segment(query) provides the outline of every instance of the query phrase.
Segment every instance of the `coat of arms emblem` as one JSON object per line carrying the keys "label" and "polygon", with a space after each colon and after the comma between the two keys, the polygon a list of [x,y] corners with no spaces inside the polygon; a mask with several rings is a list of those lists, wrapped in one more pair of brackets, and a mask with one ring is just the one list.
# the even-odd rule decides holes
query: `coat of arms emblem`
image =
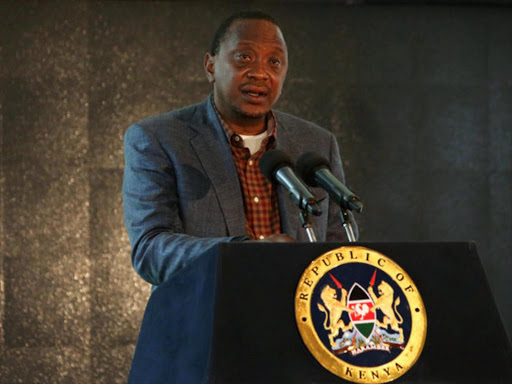
{"label": "coat of arms emblem", "polygon": [[296,317],[299,330],[308,348],[321,364],[332,372],[345,379],[356,382],[385,382],[390,381],[402,375],[414,364],[422,350],[426,334],[426,313],[419,292],[410,278],[403,270],[390,259],[380,253],[361,247],[342,247],[320,256],[306,269],[297,288],[296,301]]}

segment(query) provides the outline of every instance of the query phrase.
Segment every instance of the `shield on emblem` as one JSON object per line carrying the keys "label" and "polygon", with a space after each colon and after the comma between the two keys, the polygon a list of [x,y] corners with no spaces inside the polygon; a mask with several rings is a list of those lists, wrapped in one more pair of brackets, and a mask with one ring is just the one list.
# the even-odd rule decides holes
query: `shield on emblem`
{"label": "shield on emblem", "polygon": [[374,303],[367,291],[356,282],[351,288],[348,296],[347,305],[352,310],[350,313],[350,319],[360,333],[365,339],[369,338],[373,331],[375,323],[375,313],[373,309]]}

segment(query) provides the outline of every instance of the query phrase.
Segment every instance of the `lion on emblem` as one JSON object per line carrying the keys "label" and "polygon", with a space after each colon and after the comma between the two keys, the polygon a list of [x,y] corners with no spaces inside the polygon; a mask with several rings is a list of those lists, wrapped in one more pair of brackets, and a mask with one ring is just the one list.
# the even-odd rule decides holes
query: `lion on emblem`
{"label": "lion on emblem", "polygon": [[343,312],[352,312],[352,310],[346,306],[347,300],[347,291],[342,288],[341,300],[337,300],[337,295],[336,290],[328,285],[325,285],[320,294],[323,304],[319,303],[317,304],[319,310],[325,313],[325,318],[323,326],[326,331],[328,331],[330,343],[332,347],[336,346],[335,338],[338,334],[340,329],[344,332],[353,328],[352,321],[347,326],[342,318]]}
{"label": "lion on emblem", "polygon": [[400,299],[398,296],[393,303],[394,293],[393,289],[386,281],[381,281],[377,288],[378,288],[379,297],[376,296],[371,285],[369,286],[368,291],[374,303],[373,311],[380,309],[383,315],[383,322],[376,320],[377,325],[387,330],[388,324],[392,330],[399,333],[399,341],[403,341],[403,329],[399,326],[403,323],[403,319],[397,309],[397,308],[400,303]]}

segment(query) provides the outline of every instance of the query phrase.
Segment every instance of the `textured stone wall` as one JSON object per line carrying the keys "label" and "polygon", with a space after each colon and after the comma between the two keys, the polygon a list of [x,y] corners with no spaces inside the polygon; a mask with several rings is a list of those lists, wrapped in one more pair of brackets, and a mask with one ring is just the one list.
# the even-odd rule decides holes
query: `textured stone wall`
{"label": "textured stone wall", "polygon": [[[133,273],[130,263],[130,248],[123,224],[121,192],[123,163],[122,136],[129,123],[202,100],[210,91],[202,70],[203,57],[217,23],[237,7],[214,6],[199,2],[0,2],[0,147],[0,383],[125,383],[150,286]],[[512,8],[414,7],[345,7],[333,2],[322,5],[300,3],[291,8],[288,2],[267,3],[262,7],[280,19],[290,50],[290,71],[278,108],[316,122],[334,132],[339,140],[349,183],[365,201],[365,214],[359,218],[362,240],[397,241],[475,240],[510,335],[512,331],[511,285],[512,215]],[[455,273],[465,273],[462,265]]]}

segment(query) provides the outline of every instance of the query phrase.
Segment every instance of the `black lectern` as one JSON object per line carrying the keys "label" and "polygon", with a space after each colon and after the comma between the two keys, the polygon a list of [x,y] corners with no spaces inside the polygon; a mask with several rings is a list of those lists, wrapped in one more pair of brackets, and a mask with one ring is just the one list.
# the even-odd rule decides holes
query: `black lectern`
{"label": "black lectern", "polygon": [[[129,384],[187,383],[340,383],[345,381],[323,368],[309,352],[303,343],[295,324],[294,299],[298,280],[311,261],[326,252],[342,245],[333,243],[312,244],[296,243],[291,244],[225,243],[182,270],[171,280],[154,291],[147,305],[129,379]],[[392,259],[408,272],[422,295],[428,318],[427,338],[421,356],[412,369],[395,381],[401,383],[512,383],[512,350],[475,248],[474,243],[350,243],[378,251]]]}

